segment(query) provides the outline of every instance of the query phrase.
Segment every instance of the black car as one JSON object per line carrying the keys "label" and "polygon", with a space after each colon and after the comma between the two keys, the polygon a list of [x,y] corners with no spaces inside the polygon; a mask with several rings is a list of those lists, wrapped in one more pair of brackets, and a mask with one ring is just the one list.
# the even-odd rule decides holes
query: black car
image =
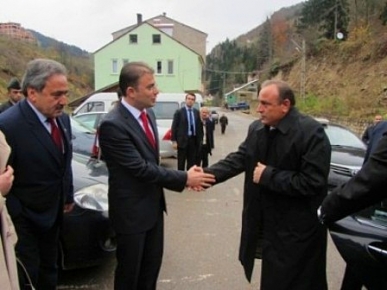
{"label": "black car", "polygon": [[[368,289],[387,289],[387,277],[385,274],[387,267],[387,202],[382,202],[343,219],[330,226],[329,231],[335,245],[347,265],[347,271],[351,274],[346,274],[345,283],[357,283],[359,287],[364,286]],[[328,180],[329,186],[329,192],[337,186],[347,181],[359,171],[363,163],[366,150],[364,143],[351,131],[344,127],[326,122],[322,122],[324,126],[331,143],[332,151],[330,172]],[[346,284],[347,289],[351,289],[355,286]]]}
{"label": "black car", "polygon": [[75,204],[74,208],[71,212],[64,215],[64,220],[62,229],[60,233],[60,265],[63,270],[87,267],[97,265],[101,263],[115,251],[116,247],[114,230],[111,228],[108,216],[108,172],[105,163],[95,159],[91,159],[85,155],[73,153],[72,165],[74,185],[74,198]]}
{"label": "black car", "polygon": [[363,163],[366,151],[366,147],[359,137],[347,128],[336,124],[333,124],[326,120],[322,119],[318,119],[323,125],[331,145],[331,159],[330,170],[328,180],[328,191],[330,191],[336,187],[346,182],[359,171]]}

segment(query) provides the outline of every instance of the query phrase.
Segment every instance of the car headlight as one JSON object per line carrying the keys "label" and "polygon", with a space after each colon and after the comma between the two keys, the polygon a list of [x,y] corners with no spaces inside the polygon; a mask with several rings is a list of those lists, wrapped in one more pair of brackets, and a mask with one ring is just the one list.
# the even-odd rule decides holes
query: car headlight
{"label": "car headlight", "polygon": [[99,184],[95,184],[91,186],[86,187],[79,190],[74,194],[74,200],[77,205],[82,208],[87,209],[104,212],[108,210],[108,185],[100,183]]}

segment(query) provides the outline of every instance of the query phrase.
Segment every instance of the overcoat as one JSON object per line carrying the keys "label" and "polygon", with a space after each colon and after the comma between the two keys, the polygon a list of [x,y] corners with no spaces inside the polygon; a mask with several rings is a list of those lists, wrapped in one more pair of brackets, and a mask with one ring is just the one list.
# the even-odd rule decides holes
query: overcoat
{"label": "overcoat", "polygon": [[[326,274],[326,257],[327,235],[326,228],[319,223],[316,212],[321,202],[327,193],[327,179],[329,171],[331,146],[322,125],[312,118],[300,114],[296,108],[291,108],[287,114],[279,123],[273,131],[258,120],[250,125],[247,136],[236,152],[231,153],[224,159],[204,170],[215,174],[218,184],[240,173],[245,172],[242,224],[239,258],[245,270],[246,277],[250,282],[254,264],[254,260],[259,238],[263,235],[262,246],[262,262],[261,289],[284,290],[292,289],[319,290],[327,289]],[[259,184],[253,183],[253,173],[258,161],[267,166],[263,173]]]}

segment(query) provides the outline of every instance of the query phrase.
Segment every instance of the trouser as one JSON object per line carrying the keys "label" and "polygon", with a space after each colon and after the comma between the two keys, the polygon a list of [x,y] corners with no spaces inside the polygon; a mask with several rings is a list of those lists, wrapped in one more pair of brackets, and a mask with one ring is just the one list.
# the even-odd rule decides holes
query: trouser
{"label": "trouser", "polygon": [[117,234],[117,248],[116,252],[117,264],[115,272],[114,289],[117,290],[155,290],[159,273],[161,267],[163,252],[164,226],[164,220],[163,213],[161,212],[155,226],[149,230],[144,232],[133,234]]}
{"label": "trouser", "polygon": [[221,133],[224,134],[226,129],[226,125],[225,124],[221,124]]}
{"label": "trouser", "polygon": [[[16,255],[20,260],[25,268],[34,287],[38,289],[52,290],[56,289],[57,284],[58,268],[57,264],[58,254],[59,232],[59,226],[57,222],[49,230],[43,230],[35,225],[35,224],[21,215],[13,220],[14,225],[18,236],[18,241],[16,245]],[[24,274],[23,268],[18,268],[20,289],[31,289],[29,286],[29,280]]]}
{"label": "trouser", "polygon": [[187,144],[185,148],[178,147],[177,157],[178,161],[178,170],[180,170],[184,171],[185,169],[185,164],[187,164],[186,170],[190,169],[193,165],[197,164],[197,149],[196,138],[194,137],[188,137]]}

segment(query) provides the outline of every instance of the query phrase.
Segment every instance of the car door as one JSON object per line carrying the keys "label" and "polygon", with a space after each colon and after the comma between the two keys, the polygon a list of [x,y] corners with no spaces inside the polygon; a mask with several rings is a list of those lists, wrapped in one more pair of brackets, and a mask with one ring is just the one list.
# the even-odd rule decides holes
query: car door
{"label": "car door", "polygon": [[338,250],[343,258],[352,270],[368,289],[387,289],[387,278],[386,274],[387,270],[387,200],[384,201],[341,220],[330,226],[330,234]]}

